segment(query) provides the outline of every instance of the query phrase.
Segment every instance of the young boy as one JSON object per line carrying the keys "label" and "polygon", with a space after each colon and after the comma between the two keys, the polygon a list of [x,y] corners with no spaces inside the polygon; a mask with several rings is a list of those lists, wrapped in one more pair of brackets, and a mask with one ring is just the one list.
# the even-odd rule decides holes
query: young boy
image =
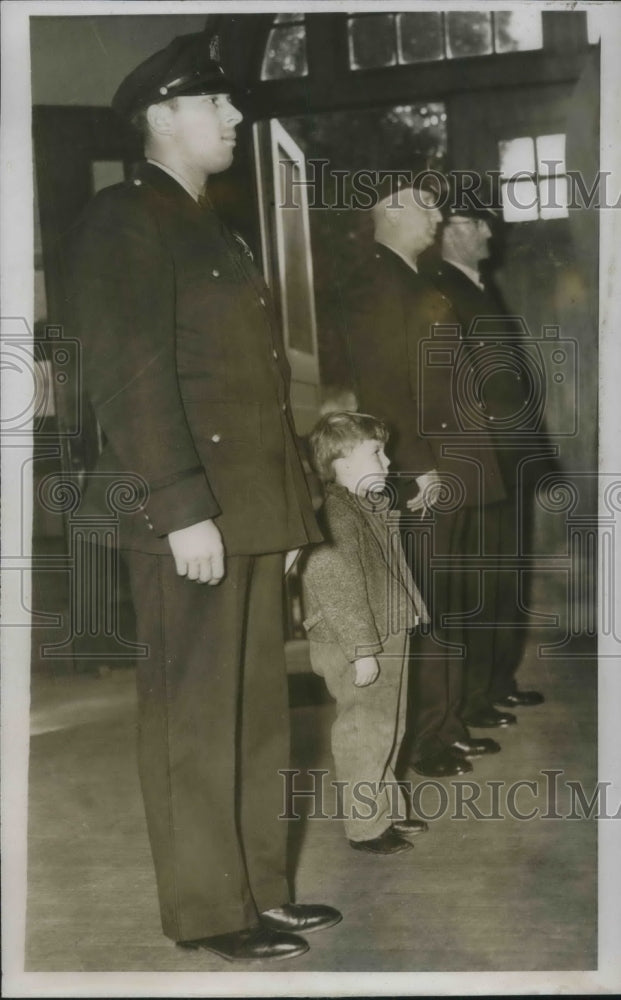
{"label": "young boy", "polygon": [[395,782],[394,768],[404,732],[407,685],[408,632],[428,615],[406,564],[399,537],[398,514],[388,510],[388,497],[382,492],[390,462],[383,449],[389,436],[384,425],[373,416],[352,412],[332,412],[323,416],[309,436],[314,465],[325,486],[326,498],[321,514],[325,542],[311,550],[303,574],[311,664],[314,671],[323,676],[336,704],[337,716],[332,729],[332,748],[338,778],[342,783],[346,833],[352,848],[383,856],[411,849],[408,838],[427,829],[425,822],[408,819],[405,798]]}

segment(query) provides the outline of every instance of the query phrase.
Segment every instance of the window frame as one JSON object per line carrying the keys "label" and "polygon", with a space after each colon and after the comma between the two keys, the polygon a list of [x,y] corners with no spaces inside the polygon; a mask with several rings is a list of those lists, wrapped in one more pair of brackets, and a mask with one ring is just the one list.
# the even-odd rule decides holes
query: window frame
{"label": "window frame", "polygon": [[[263,33],[247,63],[247,111],[255,120],[361,107],[390,105],[428,100],[449,100],[454,95],[469,91],[535,86],[576,81],[590,52],[596,47],[588,43],[585,11],[542,11],[543,49],[531,50],[403,64],[368,70],[350,70],[348,64],[347,14],[313,12],[305,16],[308,76],[260,80],[261,68],[268,37],[273,24],[273,16],[261,15],[264,25]],[[467,81],[463,78],[467,66]]]}
{"label": "window frame", "polygon": [[[287,15],[290,19],[285,21],[277,20],[282,14],[275,15],[267,33],[259,73],[260,82],[279,81],[289,81],[293,79],[305,79],[309,76],[308,42],[306,23],[306,18],[304,12]],[[265,70],[268,46],[273,35],[288,33],[292,27],[303,26],[304,48],[306,68],[303,73],[285,73],[272,77],[264,77],[263,74]]]}
{"label": "window frame", "polygon": [[[380,70],[389,71],[398,66],[419,66],[431,63],[448,63],[457,60],[467,60],[497,56],[509,56],[522,55],[526,52],[539,52],[545,49],[546,41],[544,11],[540,11],[542,18],[542,43],[539,47],[509,51],[497,50],[496,14],[507,13],[501,10],[461,11],[457,10],[445,11],[425,11],[405,10],[403,11],[365,11],[347,15],[346,25],[348,53],[348,68],[350,72],[358,74]],[[355,21],[360,21],[379,15],[392,18],[395,62],[378,67],[353,66],[353,49],[350,31],[350,25]],[[440,17],[442,48],[442,54],[439,58],[418,60],[406,60],[401,58],[402,52],[401,15],[415,13],[437,13]],[[490,52],[475,53],[453,57],[449,51],[449,30],[447,13],[483,13],[489,17],[491,41],[492,48]]]}
{"label": "window frame", "polygon": [[[539,169],[540,161],[537,146],[538,140],[554,135],[562,135],[566,141],[566,132],[545,132],[539,130],[523,135],[498,139],[498,148],[501,143],[521,139],[528,139],[533,143],[534,170],[523,169],[508,177],[499,176],[499,192],[504,223],[508,225],[532,223],[537,222],[560,222],[566,220],[569,215],[569,208],[564,209],[566,213],[548,217],[542,216],[542,197],[541,193],[542,183],[552,180],[568,180],[566,157],[562,160],[563,170],[555,170],[551,173],[541,173]],[[520,218],[507,219],[505,215],[503,193],[504,189],[510,184],[517,185],[530,182],[534,185],[536,194],[536,204],[537,214],[536,218]],[[500,171],[500,149],[498,149],[499,167]]]}

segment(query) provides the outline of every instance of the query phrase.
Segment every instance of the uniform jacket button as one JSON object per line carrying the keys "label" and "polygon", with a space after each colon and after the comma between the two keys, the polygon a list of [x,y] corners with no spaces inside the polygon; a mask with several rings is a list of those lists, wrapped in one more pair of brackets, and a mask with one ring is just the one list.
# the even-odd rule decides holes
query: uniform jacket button
{"label": "uniform jacket button", "polygon": [[134,186],[140,186],[142,185],[142,181],[139,179],[134,179],[133,182]]}
{"label": "uniform jacket button", "polygon": [[285,412],[286,412],[287,408],[287,404],[285,403],[283,403],[281,407],[282,411]]}
{"label": "uniform jacket button", "polygon": [[266,301],[264,297],[261,296],[259,300],[261,305],[264,306],[266,305]]}
{"label": "uniform jacket button", "polygon": [[278,351],[274,349],[272,352],[273,357],[276,361],[277,360],[279,356]]}
{"label": "uniform jacket button", "polygon": [[220,276],[220,271],[216,268],[215,267],[212,271],[212,275],[217,278],[218,277]]}
{"label": "uniform jacket button", "polygon": [[148,528],[151,532],[152,531],[154,530],[153,526],[149,521]]}
{"label": "uniform jacket button", "polygon": [[444,429],[448,428],[447,427],[447,423],[446,422],[442,422],[441,424],[441,428]]}
{"label": "uniform jacket button", "polygon": [[219,443],[221,440],[221,435],[218,433],[216,433],[211,436],[211,441],[214,443]]}

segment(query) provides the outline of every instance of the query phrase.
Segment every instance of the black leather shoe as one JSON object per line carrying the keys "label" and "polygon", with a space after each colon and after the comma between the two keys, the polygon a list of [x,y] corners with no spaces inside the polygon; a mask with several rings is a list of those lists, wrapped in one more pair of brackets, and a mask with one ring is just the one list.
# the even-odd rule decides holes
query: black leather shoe
{"label": "black leather shoe", "polygon": [[254,928],[235,932],[193,940],[177,942],[179,948],[194,950],[203,949],[214,953],[228,961],[281,960],[300,956],[309,950],[309,946],[304,939],[294,934],[277,932],[267,928]]}
{"label": "black leather shoe", "polygon": [[466,758],[473,757],[479,757],[486,754],[494,754],[500,752],[501,747],[495,740],[488,738],[480,738],[478,739],[469,738],[454,742],[451,746],[452,751]]}
{"label": "black leather shoe", "polygon": [[400,853],[411,849],[412,845],[397,834],[391,826],[380,836],[373,839],[361,841],[349,841],[350,845],[353,849],[377,855],[388,855]]}
{"label": "black leather shoe", "polygon": [[539,692],[532,690],[516,691],[500,699],[494,699],[495,704],[510,708],[515,707],[539,705],[545,701],[544,696]]}
{"label": "black leather shoe", "polygon": [[316,930],[333,926],[342,920],[342,914],[336,909],[326,905],[316,904],[299,904],[287,903],[280,907],[264,911],[260,915],[260,920],[263,925],[277,931],[285,931],[309,933]]}
{"label": "black leather shoe", "polygon": [[435,755],[419,759],[411,765],[416,772],[426,776],[441,777],[467,773],[473,770],[473,766],[463,755],[453,752],[450,747]]}
{"label": "black leather shoe", "polygon": [[425,821],[413,819],[394,821],[391,828],[402,838],[410,838],[414,836],[428,831],[428,825]]}
{"label": "black leather shoe", "polygon": [[517,723],[516,716],[508,712],[501,712],[491,706],[488,708],[482,709],[469,716],[463,718],[465,724],[474,728],[483,728],[504,727]]}

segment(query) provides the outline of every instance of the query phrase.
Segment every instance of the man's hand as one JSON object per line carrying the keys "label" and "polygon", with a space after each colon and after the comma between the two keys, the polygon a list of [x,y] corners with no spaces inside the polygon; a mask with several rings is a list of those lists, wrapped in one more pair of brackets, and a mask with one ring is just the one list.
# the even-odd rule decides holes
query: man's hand
{"label": "man's hand", "polygon": [[225,570],[225,553],[221,533],[212,519],[196,523],[188,527],[170,532],[167,537],[175,562],[178,575],[187,576],[189,580],[216,585],[222,580]]}
{"label": "man's hand", "polygon": [[423,510],[423,518],[427,510],[433,507],[440,493],[441,487],[441,480],[438,472],[434,469],[415,478],[419,489],[418,495],[406,502],[407,509],[412,512]]}
{"label": "man's hand", "polygon": [[380,669],[376,656],[367,656],[354,660],[355,675],[354,685],[360,687],[367,686],[373,683],[379,675]]}

